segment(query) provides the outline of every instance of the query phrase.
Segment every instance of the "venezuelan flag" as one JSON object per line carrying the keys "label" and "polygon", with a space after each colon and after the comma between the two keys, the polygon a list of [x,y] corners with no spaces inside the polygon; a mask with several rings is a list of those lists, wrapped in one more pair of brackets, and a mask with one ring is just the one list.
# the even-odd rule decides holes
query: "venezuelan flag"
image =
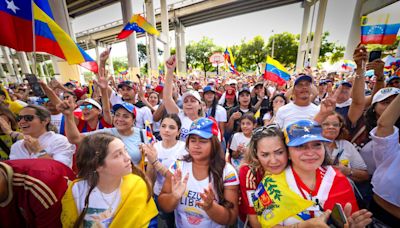
{"label": "venezuelan flag", "polygon": [[[65,33],[59,25],[55,21],[49,4],[47,0],[5,0],[0,2],[0,21],[2,21],[0,28],[0,45],[8,46],[18,51],[34,52],[32,51],[44,52],[51,54],[66,60],[70,64],[80,64],[85,67],[94,72],[98,71],[97,63],[82,49],[75,43],[69,35]],[[32,14],[35,29],[33,33],[32,18]],[[35,49],[33,43],[33,34],[35,35]]]}
{"label": "venezuelan flag", "polygon": [[267,61],[265,69],[264,78],[264,79],[272,81],[278,83],[279,86],[283,85],[290,79],[290,75],[288,71],[276,60],[268,56],[267,57]]}
{"label": "venezuelan flag", "polygon": [[150,34],[158,36],[160,34],[158,30],[149,23],[147,22],[145,18],[138,14],[134,14],[131,19],[124,27],[122,31],[118,34],[117,38],[119,39],[123,39],[129,36],[133,31],[140,32],[146,32]]}
{"label": "venezuelan flag", "polygon": [[150,143],[156,142],[155,141],[155,137],[152,132],[151,128],[150,123],[147,119],[145,122],[146,136],[149,142]]}
{"label": "venezuelan flag", "polygon": [[388,23],[389,19],[389,15],[387,15],[385,21],[382,20],[382,17],[378,17],[374,18],[363,16],[361,20],[361,44],[378,44],[389,45],[393,44],[396,40],[398,32],[400,28],[400,23],[396,23],[390,24]]}
{"label": "venezuelan flag", "polygon": [[225,52],[224,53],[225,64],[227,68],[232,73],[239,75],[239,73],[236,69],[236,64],[235,66],[234,58],[232,52],[230,48],[226,48]]}

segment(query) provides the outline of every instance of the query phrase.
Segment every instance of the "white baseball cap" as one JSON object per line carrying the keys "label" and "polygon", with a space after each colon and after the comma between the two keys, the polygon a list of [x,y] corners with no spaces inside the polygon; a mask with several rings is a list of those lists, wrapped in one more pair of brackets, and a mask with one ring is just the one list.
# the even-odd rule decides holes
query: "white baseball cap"
{"label": "white baseball cap", "polygon": [[182,97],[182,101],[184,101],[186,97],[191,96],[195,97],[201,104],[201,97],[199,93],[197,91],[193,90],[189,90],[183,94]]}
{"label": "white baseball cap", "polygon": [[393,95],[395,95],[400,94],[400,90],[399,88],[391,87],[386,87],[381,89],[373,96],[372,105],[378,102],[380,102]]}
{"label": "white baseball cap", "polygon": [[93,99],[89,98],[84,99],[86,100],[81,100],[77,102],[77,106],[78,104],[79,106],[85,103],[88,103],[93,105],[101,111],[102,111],[102,107],[101,106],[98,102]]}

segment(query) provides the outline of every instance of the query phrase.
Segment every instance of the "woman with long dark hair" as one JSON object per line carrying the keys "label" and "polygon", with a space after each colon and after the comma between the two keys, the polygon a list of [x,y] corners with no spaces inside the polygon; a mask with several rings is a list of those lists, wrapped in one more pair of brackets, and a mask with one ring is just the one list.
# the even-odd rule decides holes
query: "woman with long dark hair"
{"label": "woman with long dark hair", "polygon": [[225,109],[222,106],[218,105],[218,100],[216,96],[216,92],[213,86],[205,86],[203,90],[203,99],[205,103],[206,108],[205,109],[205,117],[212,117],[217,121],[220,131],[221,129],[221,134],[224,134],[225,125],[227,121],[227,113]]}
{"label": "woman with long dark hair", "polygon": [[160,207],[167,212],[175,211],[175,223],[177,227],[190,227],[196,225],[199,227],[221,227],[232,224],[236,221],[238,210],[238,180],[236,172],[233,167],[224,161],[224,154],[221,148],[221,143],[218,138],[219,131],[216,122],[207,118],[199,118],[192,123],[190,131],[186,140],[186,147],[189,153],[183,160],[178,160],[170,167],[170,171],[173,175],[167,177],[158,200]]}
{"label": "woman with long dark hair", "polygon": [[139,169],[132,165],[131,160],[123,142],[114,136],[102,133],[98,133],[84,138],[77,153],[77,166],[79,170],[78,179],[71,183],[62,201],[63,208],[61,218],[63,227],[91,227],[95,226],[106,227],[157,227],[157,222],[156,217],[158,213],[154,202],[151,196],[151,188],[144,175]]}

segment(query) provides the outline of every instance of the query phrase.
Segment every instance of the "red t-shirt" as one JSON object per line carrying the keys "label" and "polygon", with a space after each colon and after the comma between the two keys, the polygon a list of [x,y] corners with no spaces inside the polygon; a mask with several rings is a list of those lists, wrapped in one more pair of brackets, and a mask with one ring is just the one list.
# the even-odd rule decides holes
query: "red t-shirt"
{"label": "red t-shirt", "polygon": [[242,165],[239,171],[240,191],[239,215],[240,219],[244,222],[246,221],[246,216],[249,214],[256,214],[256,213],[252,205],[252,199],[250,198],[252,193],[255,191],[258,185],[262,179],[263,177],[263,173],[259,171],[252,171],[248,165]]}
{"label": "red t-shirt", "polygon": [[8,180],[8,184],[12,185],[11,202],[4,202],[0,203],[0,227],[62,227],[60,217],[62,209],[61,200],[68,186],[68,181],[74,180],[75,176],[71,169],[63,164],[57,161],[49,159],[23,159],[19,160],[12,160],[1,162],[0,165],[5,168],[7,173],[14,172],[12,180]]}

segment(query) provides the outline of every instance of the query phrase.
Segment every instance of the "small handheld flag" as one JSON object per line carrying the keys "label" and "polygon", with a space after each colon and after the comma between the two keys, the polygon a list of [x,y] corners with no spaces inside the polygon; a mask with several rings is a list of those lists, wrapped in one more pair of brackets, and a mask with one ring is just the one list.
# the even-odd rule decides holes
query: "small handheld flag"
{"label": "small handheld flag", "polygon": [[275,82],[280,86],[284,85],[290,78],[289,72],[276,60],[268,56],[267,57],[267,61],[265,69],[264,78],[264,79],[269,80]]}
{"label": "small handheld flag", "polygon": [[224,51],[225,64],[227,68],[232,73],[239,75],[239,73],[236,69],[236,64],[235,66],[234,58],[232,52],[230,48],[226,48],[225,53]]}
{"label": "small handheld flag", "polygon": [[126,38],[135,31],[138,32],[142,32],[140,33],[146,32],[153,35],[159,36],[159,31],[148,22],[147,22],[145,18],[138,14],[134,14],[131,19],[124,27],[122,31],[118,34],[117,39],[124,39]]}
{"label": "small handheld flag", "polygon": [[146,136],[150,144],[151,143],[152,143],[156,141],[155,137],[152,132],[151,127],[151,125],[149,121],[147,119],[145,122]]}

